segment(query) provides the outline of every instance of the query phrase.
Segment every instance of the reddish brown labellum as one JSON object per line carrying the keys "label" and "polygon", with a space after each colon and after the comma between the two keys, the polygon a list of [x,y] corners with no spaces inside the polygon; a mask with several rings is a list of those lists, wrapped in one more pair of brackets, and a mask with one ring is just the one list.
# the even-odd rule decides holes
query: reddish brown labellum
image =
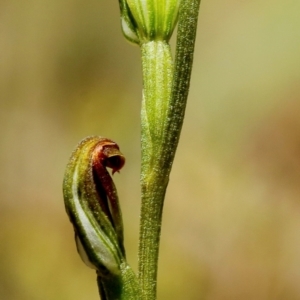
{"label": "reddish brown labellum", "polygon": [[110,220],[112,224],[116,231],[121,246],[123,249],[123,228],[121,212],[116,188],[113,181],[106,168],[112,168],[112,174],[119,171],[123,167],[125,163],[125,158],[120,151],[119,147],[116,143],[111,140],[105,138],[101,138],[98,142],[93,151],[92,158],[92,165],[94,181],[97,191],[99,198],[100,205],[107,216]]}
{"label": "reddish brown labellum", "polygon": [[112,174],[119,171],[124,165],[125,163],[125,158],[121,153],[117,144],[112,141],[108,139],[103,139],[103,141],[99,142],[97,146],[95,148],[93,156],[93,165],[96,169],[101,163],[103,167],[108,167],[112,169]]}

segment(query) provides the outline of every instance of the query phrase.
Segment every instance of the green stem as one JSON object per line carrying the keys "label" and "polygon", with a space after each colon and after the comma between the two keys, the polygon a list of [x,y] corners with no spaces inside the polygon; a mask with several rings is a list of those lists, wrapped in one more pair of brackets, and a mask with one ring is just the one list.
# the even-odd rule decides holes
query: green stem
{"label": "green stem", "polygon": [[183,122],[190,82],[200,0],[182,0],[180,5],[176,51],[175,68],[172,61],[170,47],[165,41],[152,41],[141,45],[144,85],[141,119],[142,127],[142,162],[141,177],[142,201],[140,223],[139,266],[139,277],[143,300],[156,300],[157,267],[163,206],[165,194]]}
{"label": "green stem", "polygon": [[139,276],[143,297],[143,299],[155,299],[156,291],[157,266],[162,212],[164,198],[167,185],[169,173],[167,169],[162,169],[160,164],[164,163],[164,155],[161,141],[167,124],[166,120],[170,97],[173,71],[173,65],[170,47],[166,42],[158,41],[152,41],[141,45],[142,55],[144,86],[141,118],[142,126],[142,166],[141,175],[142,201],[140,225],[139,268]]}

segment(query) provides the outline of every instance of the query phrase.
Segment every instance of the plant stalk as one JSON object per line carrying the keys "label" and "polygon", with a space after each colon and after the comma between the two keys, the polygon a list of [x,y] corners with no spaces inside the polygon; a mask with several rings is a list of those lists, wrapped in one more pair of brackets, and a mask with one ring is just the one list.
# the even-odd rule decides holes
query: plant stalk
{"label": "plant stalk", "polygon": [[172,82],[173,68],[173,64],[170,47],[166,42],[160,41],[151,41],[141,46],[142,52],[142,58],[144,85],[141,119],[142,125],[142,164],[141,177],[142,199],[140,231],[139,260],[139,276],[143,299],[155,299],[158,255],[162,212],[164,198],[168,182],[169,170],[166,168],[161,168],[161,164],[166,164],[164,150],[161,142],[167,125],[166,121],[170,98]]}
{"label": "plant stalk", "polygon": [[200,0],[181,0],[179,12],[178,31],[176,51],[175,66],[173,66],[170,47],[166,41],[151,41],[141,45],[142,55],[143,77],[144,85],[141,118],[142,128],[141,138],[142,150],[141,185],[142,200],[140,222],[139,257],[139,279],[143,300],[156,300],[156,293],[157,269],[163,206],[166,190],[183,122],[190,82]]}

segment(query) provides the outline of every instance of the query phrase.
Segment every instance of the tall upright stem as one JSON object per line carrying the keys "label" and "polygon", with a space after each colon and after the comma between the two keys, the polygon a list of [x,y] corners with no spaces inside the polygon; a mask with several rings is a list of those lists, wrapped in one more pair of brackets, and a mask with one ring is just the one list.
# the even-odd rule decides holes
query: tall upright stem
{"label": "tall upright stem", "polygon": [[141,45],[144,85],[141,117],[142,129],[142,159],[141,182],[142,198],[140,222],[139,267],[139,278],[143,300],[156,300],[156,292],[157,268],[163,204],[170,173],[178,143],[183,121],[190,82],[200,0],[182,0],[180,5],[175,64],[173,68],[170,47],[166,41],[151,41]]}
{"label": "tall upright stem", "polygon": [[168,184],[169,170],[161,168],[161,164],[165,164],[165,158],[162,140],[167,123],[166,120],[169,104],[172,84],[173,66],[170,47],[166,42],[160,41],[152,41],[141,45],[144,85],[141,117],[142,129],[142,166],[141,175],[142,201],[140,231],[139,260],[139,277],[143,295],[143,299],[155,299],[156,295],[156,288],[157,266],[161,223],[162,211],[165,193]]}

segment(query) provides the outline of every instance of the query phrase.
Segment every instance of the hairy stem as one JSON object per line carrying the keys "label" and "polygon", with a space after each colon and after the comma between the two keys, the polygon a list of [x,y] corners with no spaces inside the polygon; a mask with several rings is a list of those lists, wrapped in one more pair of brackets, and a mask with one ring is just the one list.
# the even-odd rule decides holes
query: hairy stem
{"label": "hairy stem", "polygon": [[166,120],[171,91],[173,68],[170,46],[166,42],[158,41],[152,41],[142,45],[142,58],[144,82],[144,90],[142,106],[142,166],[141,175],[142,197],[139,255],[139,275],[141,287],[143,295],[143,299],[155,299],[158,255],[161,222],[163,203],[168,180],[169,173],[167,169],[162,169],[160,164],[165,164],[163,149],[161,141],[167,124]]}
{"label": "hairy stem", "polygon": [[156,300],[157,267],[163,205],[170,172],[178,143],[183,121],[190,82],[198,16],[200,0],[183,0],[180,5],[176,53],[175,68],[172,61],[170,47],[165,41],[152,41],[141,45],[143,70],[144,86],[141,118],[142,126],[142,163],[141,178],[142,200],[140,223],[139,268],[139,277],[143,300]]}

